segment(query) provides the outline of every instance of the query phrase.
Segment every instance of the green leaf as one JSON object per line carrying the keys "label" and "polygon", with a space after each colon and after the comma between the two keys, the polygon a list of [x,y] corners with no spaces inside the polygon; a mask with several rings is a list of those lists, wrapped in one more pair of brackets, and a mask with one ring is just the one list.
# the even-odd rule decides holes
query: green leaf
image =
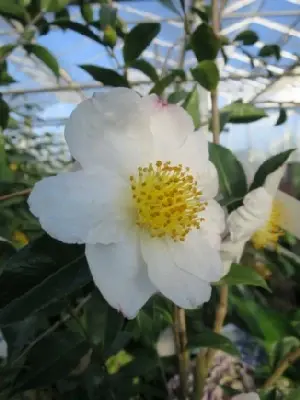
{"label": "green leaf", "polygon": [[134,62],[130,64],[130,68],[133,68],[138,70],[142,72],[147,76],[154,82],[158,81],[159,78],[155,68],[147,61],[141,58],[134,61]]}
{"label": "green leaf", "polygon": [[281,125],[287,121],[287,113],[285,109],[281,107],[280,107],[278,119],[277,120],[275,126],[277,126]]}
{"label": "green leaf", "polygon": [[125,63],[128,65],[138,58],[145,49],[149,46],[151,42],[159,33],[161,28],[159,23],[140,23],[135,26],[125,37],[124,41],[123,54]]}
{"label": "green leaf", "polygon": [[241,41],[243,45],[247,45],[246,46],[250,45],[254,45],[259,39],[257,33],[251,30],[245,30],[237,35],[234,39],[234,43],[236,41]]}
{"label": "green leaf", "polygon": [[182,101],[186,98],[188,94],[187,92],[183,90],[179,90],[172,93],[168,96],[168,103],[173,104],[174,104],[178,103]]}
{"label": "green leaf", "polygon": [[22,17],[24,14],[25,8],[18,4],[16,4],[16,2],[4,0],[0,0],[0,14],[2,14],[6,16],[15,17]]}
{"label": "green leaf", "polygon": [[180,78],[180,80],[184,81],[184,71],[180,70],[172,70],[170,73],[163,78],[157,82],[155,84],[151,90],[150,93],[156,93],[159,97],[169,85],[174,82],[176,78]]}
{"label": "green leaf", "polygon": [[86,23],[90,23],[92,22],[94,18],[93,17],[93,10],[92,5],[84,2],[82,2],[80,6],[80,8],[81,14],[83,18]]}
{"label": "green leaf", "polygon": [[211,19],[212,15],[212,7],[209,5],[197,4],[197,7],[191,7],[191,11],[200,17],[200,19],[204,22],[208,24]]}
{"label": "green leaf", "polygon": [[247,182],[244,170],[241,164],[232,151],[220,145],[212,143],[209,143],[209,150],[210,160],[213,162],[217,169],[219,177],[220,191],[223,196],[223,201],[228,202],[232,199],[240,199],[244,197],[247,192]]}
{"label": "green leaf", "polygon": [[286,162],[291,154],[294,150],[295,149],[290,149],[271,157],[261,164],[256,173],[255,174],[254,178],[249,190],[253,190],[264,185],[266,179],[269,174],[275,171]]}
{"label": "green leaf", "polygon": [[203,23],[199,25],[192,35],[191,38],[191,45],[198,61],[200,62],[206,60],[215,60],[220,49],[221,45],[220,40],[214,33],[211,27],[207,23]]}
{"label": "green leaf", "polygon": [[49,305],[73,292],[77,289],[91,282],[92,278],[85,258],[83,246],[73,245],[68,245],[53,239],[45,235],[25,247],[13,256],[5,263],[3,272],[1,276],[3,287],[0,293],[0,325],[5,326],[22,320],[29,316],[42,310]]}
{"label": "green leaf", "polygon": [[41,0],[41,9],[45,11],[52,12],[58,12],[60,11],[67,6],[70,1],[71,0]]}
{"label": "green leaf", "polygon": [[281,339],[273,345],[269,353],[269,362],[271,366],[273,371],[277,368],[282,359],[286,357],[288,353],[289,353],[299,348],[300,342],[298,338],[294,336],[288,336]]}
{"label": "green leaf", "polygon": [[188,94],[183,104],[183,108],[190,114],[192,118],[194,123],[195,129],[198,129],[200,125],[201,120],[200,111],[199,96],[197,86],[195,86],[193,90]]}
{"label": "green leaf", "polygon": [[117,19],[117,9],[108,4],[102,4],[100,10],[100,25],[101,29],[106,30],[104,29],[108,26],[115,28]]}
{"label": "green leaf", "polygon": [[269,291],[270,290],[266,282],[261,275],[258,274],[254,269],[254,268],[241,265],[233,263],[231,266],[230,272],[224,277],[222,278],[221,283],[224,283],[228,285],[240,285],[238,284],[246,285],[262,287]]}
{"label": "green leaf", "polygon": [[50,53],[48,49],[42,46],[35,44],[26,44],[28,45],[24,45],[24,49],[30,54],[33,54],[45,64],[54,74],[57,78],[58,78],[60,74],[59,71],[59,65],[55,57]]}
{"label": "green leaf", "polygon": [[0,47],[0,58],[2,61],[2,63],[4,59],[10,55],[12,51],[16,48],[16,45],[12,45],[10,43],[9,45],[5,45]]}
{"label": "green leaf", "polygon": [[270,57],[274,56],[277,60],[280,60],[281,56],[281,51],[279,46],[277,45],[264,45],[260,50],[258,55],[261,57]]}
{"label": "green leaf", "polygon": [[249,123],[257,121],[267,116],[266,112],[262,109],[255,106],[249,103],[244,103],[240,101],[235,102],[230,104],[222,108],[221,111],[230,113],[229,122],[237,124]]}
{"label": "green leaf", "polygon": [[220,76],[218,68],[215,62],[210,60],[200,61],[196,68],[192,69],[190,69],[194,79],[203,87],[207,90],[209,91],[213,91],[217,88],[220,78]]}
{"label": "green leaf", "polygon": [[81,35],[85,36],[94,41],[100,44],[103,44],[103,42],[99,36],[93,33],[93,32],[89,27],[82,24],[67,20],[63,19],[62,20],[58,19],[60,20],[54,20],[51,25],[55,25],[60,27],[63,29],[69,29]]}
{"label": "green leaf", "polygon": [[286,400],[300,400],[300,387],[299,387],[295,389],[290,392],[285,399]]}
{"label": "green leaf", "polygon": [[53,383],[68,376],[72,370],[76,368],[79,363],[81,358],[88,352],[89,346],[83,337],[77,333],[69,331],[59,331],[47,336],[37,343],[30,351],[27,357],[27,364],[28,368],[18,376],[15,385],[14,391],[23,391],[35,388],[48,386]]}
{"label": "green leaf", "polygon": [[129,83],[125,77],[120,75],[115,71],[111,69],[96,66],[92,65],[80,65],[80,67],[92,76],[94,80],[101,82],[102,84],[106,86],[121,87],[129,87]]}
{"label": "green leaf", "polygon": [[7,127],[9,119],[9,114],[10,110],[8,105],[2,97],[0,93],[0,128],[4,129],[3,130]]}
{"label": "green leaf", "polygon": [[194,333],[188,340],[188,347],[193,349],[194,348],[199,348],[201,347],[218,349],[230,354],[234,356],[241,356],[238,350],[232,342],[226,337],[212,331],[207,330],[199,333]]}

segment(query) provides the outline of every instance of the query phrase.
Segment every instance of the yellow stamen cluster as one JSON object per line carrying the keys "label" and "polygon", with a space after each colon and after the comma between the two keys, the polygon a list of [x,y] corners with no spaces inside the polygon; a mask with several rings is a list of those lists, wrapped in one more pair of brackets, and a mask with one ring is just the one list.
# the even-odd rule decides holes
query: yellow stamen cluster
{"label": "yellow stamen cluster", "polygon": [[169,237],[176,241],[184,241],[187,234],[194,228],[199,229],[201,223],[204,219],[199,217],[199,213],[204,210],[207,204],[201,200],[202,192],[198,190],[197,184],[188,167],[184,168],[181,164],[173,166],[170,161],[164,162],[158,161],[154,164],[150,163],[146,168],[139,167],[137,176],[130,176],[132,195],[135,204],[136,212],[136,222],[139,227],[147,230],[152,237]]}
{"label": "yellow stamen cluster", "polygon": [[272,211],[268,220],[264,227],[255,232],[251,239],[254,247],[257,249],[263,248],[267,246],[272,246],[270,247],[276,248],[280,237],[283,236],[284,232],[280,227],[283,216],[283,212],[281,203],[277,201],[273,201]]}

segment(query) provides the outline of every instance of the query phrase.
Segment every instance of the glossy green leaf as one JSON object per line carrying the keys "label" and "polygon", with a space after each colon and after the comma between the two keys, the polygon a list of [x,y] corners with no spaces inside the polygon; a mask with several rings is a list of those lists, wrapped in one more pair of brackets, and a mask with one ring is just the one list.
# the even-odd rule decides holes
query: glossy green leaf
{"label": "glossy green leaf", "polygon": [[277,120],[275,126],[277,126],[281,125],[286,122],[288,117],[287,118],[287,113],[285,109],[281,107],[280,107],[278,119]]}
{"label": "glossy green leaf", "polygon": [[187,97],[188,94],[189,93],[183,90],[179,90],[172,93],[168,96],[168,103],[173,104],[174,104],[178,103],[182,101]]}
{"label": "glossy green leaf", "polygon": [[260,50],[258,55],[261,57],[270,57],[274,56],[278,61],[281,57],[281,51],[279,46],[277,45],[264,45]]}
{"label": "glossy green leaf", "polygon": [[208,24],[211,19],[212,15],[212,9],[211,5],[204,5],[200,3],[201,4],[197,4],[197,7],[191,7],[191,12],[192,12],[199,16],[202,21]]}
{"label": "glossy green leaf", "polygon": [[111,69],[96,66],[92,65],[80,65],[80,67],[92,76],[95,81],[101,82],[104,86],[121,87],[129,87],[129,83],[125,77],[120,75],[115,71]]}
{"label": "glossy green leaf", "polygon": [[235,102],[230,104],[222,108],[221,111],[230,113],[229,122],[237,124],[249,123],[257,121],[267,116],[266,112],[261,108],[259,108],[249,103],[244,103],[240,101]]}
{"label": "glossy green leaf", "polygon": [[159,34],[161,28],[159,23],[140,23],[135,26],[125,37],[124,41],[123,54],[125,63],[128,65],[138,58],[142,53],[150,44],[155,37]]}
{"label": "glossy green leaf", "polygon": [[41,0],[41,6],[42,10],[50,12],[59,12],[69,4],[70,0]]}
{"label": "glossy green leaf", "polygon": [[45,235],[25,247],[8,260],[4,266],[4,270],[1,276],[3,287],[0,293],[0,325],[5,326],[22,320],[31,315],[40,311],[52,303],[66,296],[74,291],[92,281],[92,277],[85,259],[84,247],[76,245],[68,245],[50,238]]}
{"label": "glossy green leaf", "polygon": [[58,20],[54,20],[51,25],[55,25],[60,27],[63,29],[69,29],[81,35],[85,36],[94,41],[100,44],[104,44],[100,37],[93,32],[89,27],[82,24],[64,19],[60,19]]}
{"label": "glossy green leaf", "polygon": [[259,187],[264,185],[266,179],[269,174],[275,171],[286,162],[291,154],[294,150],[295,149],[291,149],[282,152],[271,157],[261,164],[257,171],[256,172],[252,183],[249,190],[253,190]]}
{"label": "glossy green leaf", "polygon": [[100,10],[100,25],[101,29],[106,30],[104,29],[108,26],[110,26],[114,28],[116,26],[117,16],[117,9],[108,4],[102,4]]}
{"label": "glossy green leaf", "polygon": [[81,14],[83,18],[86,23],[90,23],[92,22],[94,18],[93,17],[93,10],[92,5],[85,2],[82,2],[80,6],[80,8]]}
{"label": "glossy green leaf", "polygon": [[221,46],[220,39],[216,37],[211,27],[205,23],[201,23],[193,33],[191,37],[191,45],[196,57],[199,62],[206,60],[215,60],[219,51]]}
{"label": "glossy green leaf", "polygon": [[262,276],[258,274],[254,268],[233,263],[231,266],[230,272],[224,277],[222,279],[220,282],[229,285],[237,285],[241,284],[244,285],[257,286],[262,287],[268,290],[270,290],[265,280]]}
{"label": "glossy green leaf", "polygon": [[53,73],[57,78],[58,78],[60,74],[59,69],[59,65],[56,59],[50,52],[48,49],[42,46],[35,44],[26,44],[28,45],[24,45],[24,49],[30,54],[32,54],[42,61]]}
{"label": "glossy green leaf", "polygon": [[142,72],[147,76],[154,82],[158,81],[159,78],[155,68],[147,61],[141,58],[136,60],[130,64],[130,68],[136,69]]}
{"label": "glossy green leaf", "polygon": [[257,33],[251,30],[246,30],[242,32],[241,32],[234,38],[234,42],[237,41],[243,42],[241,43],[244,45],[254,45],[259,39]]}
{"label": "glossy green leaf", "polygon": [[25,9],[21,4],[17,4],[16,2],[4,0],[0,0],[0,14],[2,14],[6,16],[15,17],[22,17],[24,14]]}
{"label": "glossy green leaf", "polygon": [[154,93],[158,95],[158,96],[162,95],[165,89],[170,85],[178,78],[182,81],[184,81],[185,76],[184,71],[180,70],[172,70],[170,73],[155,83],[155,84],[151,90],[150,93]]}
{"label": "glossy green leaf", "polygon": [[232,151],[220,145],[212,143],[209,143],[209,151],[210,159],[216,167],[219,175],[220,192],[222,196],[222,201],[228,202],[232,199],[240,199],[244,197],[247,192],[247,182],[244,170],[241,164]]}
{"label": "glossy green leaf", "polygon": [[199,96],[197,86],[195,86],[193,90],[188,94],[183,104],[183,108],[189,113],[192,118],[194,123],[195,129],[198,129],[200,125],[201,120],[200,111]]}
{"label": "glossy green leaf", "polygon": [[[0,128],[4,129],[3,130],[7,127],[9,119],[9,114],[10,110],[8,105],[1,95],[0,93]],[[0,131],[1,133],[1,129]]]}
{"label": "glossy green leaf", "polygon": [[11,54],[11,52],[15,49],[16,45],[10,44],[8,45],[4,45],[0,47],[0,58],[2,61]]}
{"label": "glossy green leaf", "polygon": [[192,69],[190,69],[194,79],[203,87],[207,90],[209,91],[213,91],[217,88],[220,78],[220,76],[218,68],[215,62],[210,60],[200,61],[196,68]]}
{"label": "glossy green leaf", "polygon": [[218,349],[230,354],[234,356],[241,356],[238,350],[232,342],[226,337],[212,331],[202,331],[204,332],[195,333],[189,337],[188,342],[188,347],[193,349],[194,348],[201,348],[199,347]]}
{"label": "glossy green leaf", "polygon": [[15,391],[21,391],[47,386],[69,375],[71,371],[75,369],[79,363],[81,358],[88,352],[89,346],[83,337],[77,333],[69,331],[59,331],[47,336],[37,343],[30,351],[27,357],[27,361],[28,369],[25,369],[18,377],[15,384]]}
{"label": "glossy green leaf", "polygon": [[271,366],[273,371],[277,368],[279,364],[287,355],[289,353],[295,350],[300,347],[300,339],[294,336],[288,336],[283,338],[282,338],[271,347],[269,354],[269,362]]}

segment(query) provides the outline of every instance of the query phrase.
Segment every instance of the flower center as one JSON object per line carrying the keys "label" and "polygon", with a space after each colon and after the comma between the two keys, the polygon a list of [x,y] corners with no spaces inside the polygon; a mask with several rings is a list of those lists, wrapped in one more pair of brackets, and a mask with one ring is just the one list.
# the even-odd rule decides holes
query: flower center
{"label": "flower center", "polygon": [[283,211],[282,204],[277,201],[273,201],[272,210],[269,219],[266,224],[262,228],[255,232],[251,239],[254,247],[257,249],[263,248],[267,246],[271,246],[276,248],[278,243],[279,238],[284,235],[284,231],[280,228],[283,215]]}
{"label": "flower center", "polygon": [[136,212],[136,223],[139,227],[147,230],[152,237],[169,237],[176,241],[184,241],[187,234],[194,228],[199,229],[201,221],[205,219],[199,217],[199,213],[205,209],[207,203],[201,200],[202,192],[198,190],[196,181],[193,176],[189,174],[190,169],[181,165],[172,166],[170,161],[164,162],[158,161],[153,165],[151,162],[146,168],[139,167],[137,176],[130,176],[132,195],[135,204]]}

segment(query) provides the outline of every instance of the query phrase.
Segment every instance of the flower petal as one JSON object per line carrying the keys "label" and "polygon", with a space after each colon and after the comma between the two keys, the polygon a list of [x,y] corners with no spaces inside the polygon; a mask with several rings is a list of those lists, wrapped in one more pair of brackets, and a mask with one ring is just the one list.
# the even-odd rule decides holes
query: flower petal
{"label": "flower petal", "polygon": [[233,397],[232,400],[260,400],[260,398],[258,394],[254,392],[251,392],[247,393],[243,393]]}
{"label": "flower petal", "polygon": [[225,215],[224,211],[220,205],[214,200],[208,200],[206,207],[198,216],[205,219],[200,223],[200,231],[205,233],[208,241],[211,246],[216,249],[220,248],[221,235],[225,230]]}
{"label": "flower petal", "polygon": [[176,266],[166,242],[160,239],[150,238],[145,235],[142,238],[141,245],[143,257],[148,267],[148,272],[150,279],[158,290],[166,297],[173,301],[177,306],[189,309],[193,309],[209,300],[211,293],[211,289],[210,285],[193,275]]}
{"label": "flower petal", "polygon": [[[86,257],[95,283],[110,306],[120,311],[129,319],[134,318],[142,306],[146,303],[149,298],[156,290],[150,281],[147,274],[147,269],[145,264],[141,257],[137,257],[134,261],[136,265],[137,269],[136,273],[131,276],[126,273],[122,269],[122,265],[117,265],[112,262],[123,259],[125,263],[124,268],[128,267],[128,261],[124,255],[124,246],[118,247],[117,244],[113,250],[119,254],[114,256],[111,252],[106,252],[107,260],[102,253],[104,246],[98,245],[86,245]],[[134,250],[129,250],[130,253],[134,253]]]}
{"label": "flower petal", "polygon": [[152,95],[144,97],[142,101],[149,108],[151,116],[150,119],[150,127],[154,140],[155,145],[160,148],[167,146],[177,147],[182,146],[188,134],[192,133],[194,131],[194,127],[192,119],[188,113],[180,106],[176,104],[168,104],[160,100],[157,96],[152,94]]}
{"label": "flower petal", "polygon": [[266,223],[271,213],[273,200],[271,195],[267,192],[265,188],[261,187],[252,191],[246,195],[243,202],[244,204],[230,214],[228,218],[228,226],[231,236],[231,241],[249,240],[254,233]]}
{"label": "flower petal", "polygon": [[197,171],[196,176],[198,183],[198,188],[202,191],[203,195],[202,197],[207,200],[212,199],[217,195],[219,188],[219,179],[217,170],[215,166],[212,162],[209,161],[202,169]]}
{"label": "flower petal", "polygon": [[89,173],[82,171],[62,173],[54,177],[46,177],[35,185],[28,200],[31,212],[39,219],[43,229],[49,233],[52,237],[67,243],[83,243],[88,240],[94,242],[99,239],[91,236],[90,231],[96,228],[103,218],[107,219],[111,216],[109,223],[118,223],[118,219],[123,219],[122,210],[116,203],[117,198],[119,202],[126,194],[128,189],[126,184],[118,177],[108,171],[98,170]]}
{"label": "flower petal", "polygon": [[116,164],[126,166],[128,161],[134,158],[135,166],[140,164],[141,156],[146,156],[146,150],[148,150],[148,155],[152,144],[152,138],[149,126],[149,111],[146,106],[142,103],[141,98],[137,93],[132,90],[124,88],[115,88],[107,92],[102,92],[96,93],[93,97],[82,102],[76,108],[71,114],[65,128],[65,137],[73,157],[85,168],[95,167],[95,165],[101,165],[110,168],[114,168]]}
{"label": "flower petal", "polygon": [[223,274],[223,267],[219,253],[216,249],[212,248],[207,239],[200,230],[192,230],[187,236],[184,242],[175,242],[171,240],[167,240],[168,251],[172,258],[174,263],[177,267],[202,280],[208,282],[214,282],[219,280]]}
{"label": "flower petal", "polygon": [[240,260],[243,253],[244,248],[245,244],[245,241],[234,242],[229,239],[226,240],[221,243],[221,258],[223,263],[224,271],[224,275],[226,275],[230,272],[230,268],[232,263],[238,263]]}

